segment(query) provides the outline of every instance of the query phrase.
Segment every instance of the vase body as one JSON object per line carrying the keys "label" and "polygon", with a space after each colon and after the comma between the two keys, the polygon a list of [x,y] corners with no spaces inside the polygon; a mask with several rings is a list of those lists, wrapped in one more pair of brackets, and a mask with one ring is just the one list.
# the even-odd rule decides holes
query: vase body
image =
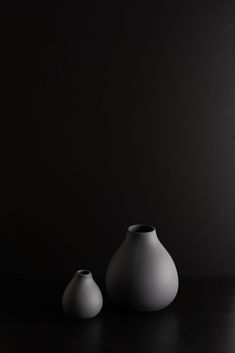
{"label": "vase body", "polygon": [[94,280],[90,271],[86,270],[81,270],[76,272],[70,283],[67,286],[63,294],[62,302],[62,306],[64,311],[67,315],[76,319],[84,319],[91,318],[97,315],[100,311],[102,307],[103,303],[102,293],[97,285]]}
{"label": "vase body", "polygon": [[175,264],[167,251],[160,242],[156,234],[155,228],[145,225],[133,225],[128,228],[126,236],[122,244],[112,258],[109,264],[106,275],[106,289],[112,301],[120,306],[130,310],[143,311],[154,311],[159,310],[169,305],[174,299],[178,290],[178,276]]}

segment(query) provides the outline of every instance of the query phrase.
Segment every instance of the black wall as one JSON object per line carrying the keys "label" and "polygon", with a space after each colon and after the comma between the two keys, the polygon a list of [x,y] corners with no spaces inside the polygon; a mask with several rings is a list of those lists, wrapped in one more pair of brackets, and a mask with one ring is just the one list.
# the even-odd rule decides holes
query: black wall
{"label": "black wall", "polygon": [[127,226],[136,223],[146,223],[156,226],[159,238],[172,255],[181,275],[235,275],[235,15],[235,1],[185,1],[156,2],[96,1],[53,3],[31,2],[1,7],[1,35],[0,78],[1,85],[0,128],[1,139],[0,218],[0,274],[25,276],[72,275],[77,268],[89,268],[96,273],[103,273],[112,255],[124,238]]}

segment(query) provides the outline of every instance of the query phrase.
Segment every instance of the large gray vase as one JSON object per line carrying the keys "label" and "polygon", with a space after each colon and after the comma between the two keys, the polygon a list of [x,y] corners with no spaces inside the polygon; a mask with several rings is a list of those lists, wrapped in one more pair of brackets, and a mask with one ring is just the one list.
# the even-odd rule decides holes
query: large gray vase
{"label": "large gray vase", "polygon": [[128,228],[126,236],[122,244],[112,258],[109,264],[106,275],[106,288],[111,300],[120,306],[131,310],[142,311],[154,311],[159,310],[169,305],[174,299],[178,290],[178,276],[176,267],[170,255],[160,242],[158,238],[154,227],[146,225],[133,225]]}

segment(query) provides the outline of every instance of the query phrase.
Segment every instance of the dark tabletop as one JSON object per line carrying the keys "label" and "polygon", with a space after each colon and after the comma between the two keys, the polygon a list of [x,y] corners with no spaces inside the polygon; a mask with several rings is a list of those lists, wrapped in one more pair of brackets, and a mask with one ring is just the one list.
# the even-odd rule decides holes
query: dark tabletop
{"label": "dark tabletop", "polygon": [[61,297],[66,284],[65,280],[46,279],[34,280],[2,280],[0,298],[0,352],[22,352],[26,353],[65,352],[87,353],[92,352],[138,352],[145,353],[201,352],[212,353],[223,352],[235,352],[235,279],[231,278],[185,278],[180,280],[180,286],[178,294],[174,302],[167,308],[159,312],[147,313],[136,313],[120,311],[110,303],[105,293],[103,282],[103,278],[96,279],[104,295],[104,306],[99,315],[93,319],[76,321],[71,320],[64,315],[61,308]]}

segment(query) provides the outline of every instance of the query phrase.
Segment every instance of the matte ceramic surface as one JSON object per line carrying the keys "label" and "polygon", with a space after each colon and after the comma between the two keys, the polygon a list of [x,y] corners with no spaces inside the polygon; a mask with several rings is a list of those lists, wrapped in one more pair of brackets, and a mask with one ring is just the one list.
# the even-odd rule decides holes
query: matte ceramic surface
{"label": "matte ceramic surface", "polygon": [[62,302],[62,306],[65,313],[69,316],[78,319],[84,319],[93,317],[97,315],[100,311],[103,305],[103,301],[102,294],[98,286],[95,282],[90,271],[86,270],[78,270],[71,281],[66,288],[63,295]]}
{"label": "matte ceramic surface", "polygon": [[163,308],[169,305],[174,299],[178,290],[178,276],[175,264],[167,251],[160,242],[158,238],[154,227],[145,225],[134,225],[129,227],[125,239],[111,260],[106,275],[106,288],[109,295],[114,302],[121,306],[132,310],[143,311],[155,311]]}

